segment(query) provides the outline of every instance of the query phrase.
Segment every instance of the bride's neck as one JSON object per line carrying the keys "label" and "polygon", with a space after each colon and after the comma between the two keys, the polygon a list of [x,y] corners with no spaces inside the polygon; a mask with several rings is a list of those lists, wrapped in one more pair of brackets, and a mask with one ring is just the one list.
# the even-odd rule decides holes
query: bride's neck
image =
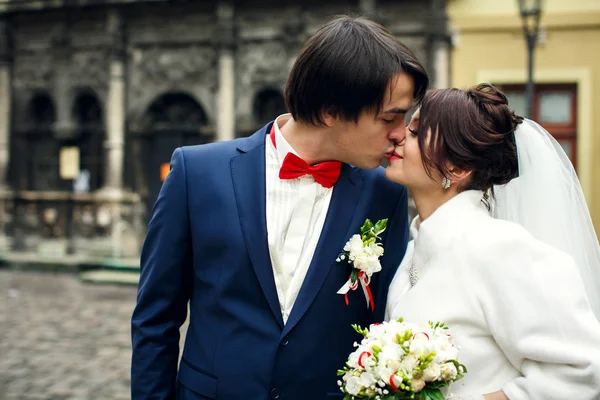
{"label": "bride's neck", "polygon": [[443,190],[445,191],[427,192],[411,191],[419,217],[421,222],[428,218],[442,205],[458,194],[453,190]]}

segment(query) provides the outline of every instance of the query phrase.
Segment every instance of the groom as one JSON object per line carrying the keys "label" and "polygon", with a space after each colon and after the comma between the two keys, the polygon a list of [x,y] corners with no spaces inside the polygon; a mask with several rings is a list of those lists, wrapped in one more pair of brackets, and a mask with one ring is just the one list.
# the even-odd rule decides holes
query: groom
{"label": "groom", "polygon": [[[171,170],[157,200],[142,253],[137,305],[132,318],[132,399],[261,399],[324,399],[342,396],[336,384],[336,371],[343,366],[357,336],[350,324],[366,325],[383,318],[388,286],[404,253],[407,241],[407,189],[386,180],[379,163],[405,135],[405,116],[415,100],[420,100],[428,84],[428,75],[412,53],[380,25],[361,18],[339,17],[326,24],[309,39],[293,66],[284,95],[291,115],[282,115],[248,138],[178,149],[172,155]],[[382,239],[386,254],[381,258],[383,270],[373,275],[370,285],[375,305],[373,314],[360,287],[344,296],[336,293],[350,277],[351,265],[335,261],[348,239],[359,231],[366,218],[375,220],[390,218]],[[178,371],[179,329],[186,319],[189,304],[190,316],[184,351]]]}

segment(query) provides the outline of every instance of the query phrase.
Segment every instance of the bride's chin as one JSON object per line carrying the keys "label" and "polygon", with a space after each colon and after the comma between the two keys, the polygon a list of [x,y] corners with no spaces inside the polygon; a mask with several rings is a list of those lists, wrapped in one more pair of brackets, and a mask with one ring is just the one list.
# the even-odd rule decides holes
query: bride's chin
{"label": "bride's chin", "polygon": [[402,174],[397,171],[393,166],[388,166],[385,170],[385,175],[387,179],[395,183],[402,184],[406,183],[405,182],[402,178]]}

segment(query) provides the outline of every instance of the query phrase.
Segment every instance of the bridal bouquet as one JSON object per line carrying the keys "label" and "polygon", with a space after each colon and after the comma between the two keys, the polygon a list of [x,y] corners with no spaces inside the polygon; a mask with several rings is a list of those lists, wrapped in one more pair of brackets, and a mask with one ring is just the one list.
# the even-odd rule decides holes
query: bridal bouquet
{"label": "bridal bouquet", "polygon": [[417,397],[421,400],[445,400],[440,389],[462,378],[467,368],[458,362],[458,350],[455,346],[446,326],[440,322],[430,322],[424,326],[405,322],[401,319],[372,325],[369,330],[353,324],[354,329],[364,337],[360,344],[355,343],[356,350],[349,355],[345,368],[337,372],[342,377],[338,384],[345,395],[344,400],[362,399],[391,400],[409,399]]}

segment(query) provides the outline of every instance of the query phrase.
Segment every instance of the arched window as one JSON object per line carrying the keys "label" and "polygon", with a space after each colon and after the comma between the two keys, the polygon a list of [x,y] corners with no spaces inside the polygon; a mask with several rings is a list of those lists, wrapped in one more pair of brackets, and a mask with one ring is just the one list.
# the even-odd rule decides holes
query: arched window
{"label": "arched window", "polygon": [[264,89],[256,94],[253,104],[253,112],[255,121],[261,126],[274,119],[278,116],[287,112],[283,95],[278,90],[272,89]]}
{"label": "arched window", "polygon": [[189,129],[195,130],[207,124],[208,120],[203,108],[196,100],[187,94],[178,92],[174,93],[168,93],[163,95],[153,102],[148,109],[145,118],[145,123],[148,129],[155,131],[166,129],[174,130]]}
{"label": "arched window", "polygon": [[56,121],[56,115],[54,105],[52,100],[49,94],[45,92],[41,92],[34,95],[30,101],[28,108],[28,116],[30,120],[34,125],[36,127],[40,129],[50,129],[52,124]]}
{"label": "arched window", "polygon": [[23,138],[19,142],[19,152],[24,159],[23,165],[26,171],[20,184],[21,188],[31,190],[57,190],[59,186],[58,143],[52,134],[53,125],[56,119],[55,107],[51,97],[47,92],[40,92],[33,95],[27,107],[27,118],[31,123]]}
{"label": "arched window", "polygon": [[170,170],[170,161],[172,153],[177,147],[191,145],[203,144],[213,141],[214,135],[207,132],[208,122],[208,117],[202,106],[192,96],[182,92],[170,92],[162,95],[152,102],[146,111],[141,122],[137,124],[135,135],[128,137],[128,152],[126,174],[126,180],[131,183],[132,188],[145,200],[148,217],[162,185]]}

